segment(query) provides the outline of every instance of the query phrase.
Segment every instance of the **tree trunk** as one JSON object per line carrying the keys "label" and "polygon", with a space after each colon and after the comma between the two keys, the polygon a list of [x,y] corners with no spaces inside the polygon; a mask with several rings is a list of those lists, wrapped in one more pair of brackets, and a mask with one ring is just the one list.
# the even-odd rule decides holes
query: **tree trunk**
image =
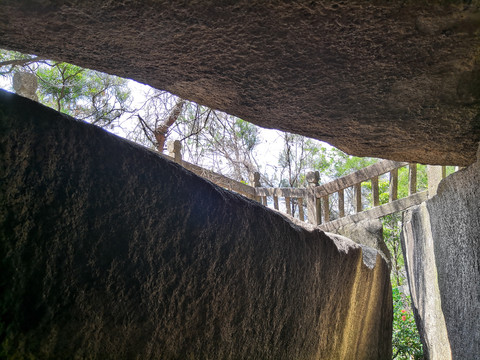
{"label": "tree trunk", "polygon": [[183,99],[179,99],[171,111],[167,119],[154,130],[154,134],[156,141],[156,147],[158,152],[163,152],[164,146],[166,141],[168,129],[173,125],[180,115],[183,109],[184,105],[186,101]]}

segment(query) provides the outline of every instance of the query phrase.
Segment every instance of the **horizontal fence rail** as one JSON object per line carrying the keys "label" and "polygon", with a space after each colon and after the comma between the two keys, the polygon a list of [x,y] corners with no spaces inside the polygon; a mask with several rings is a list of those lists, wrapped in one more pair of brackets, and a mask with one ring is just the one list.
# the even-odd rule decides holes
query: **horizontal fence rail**
{"label": "horizontal fence rail", "polygon": [[255,194],[258,196],[266,196],[287,197],[305,197],[306,193],[306,189],[302,188],[277,188],[261,187],[257,187],[259,188],[254,188],[255,190]]}
{"label": "horizontal fence rail", "polygon": [[[280,210],[280,203],[285,209],[285,213],[291,216],[296,216],[302,221],[307,221],[325,231],[333,231],[348,224],[368,219],[380,218],[387,215],[405,210],[412,206],[418,205],[434,194],[439,183],[446,175],[445,167],[437,166],[427,166],[428,171],[428,190],[417,192],[417,165],[387,160],[383,160],[350,174],[321,185],[318,184],[320,176],[318,172],[310,172],[306,174],[308,188],[274,188],[261,186],[259,173],[250,174],[250,185],[239,182],[222,175],[182,160],[181,153],[181,145],[178,141],[168,143],[169,155],[162,155],[180,164],[187,169],[202,177],[207,179],[222,187],[236,192],[261,203],[267,207],[270,202],[276,210]],[[408,166],[408,195],[398,200],[398,179],[399,169]],[[380,204],[379,178],[385,174],[389,174],[389,195],[387,204]],[[371,208],[364,210],[362,196],[362,183],[371,183]],[[349,188],[353,189],[353,214],[347,215],[345,209],[345,191]],[[333,195],[338,205],[334,220],[329,198]]]}
{"label": "horizontal fence rail", "polygon": [[341,218],[319,225],[320,229],[327,231],[334,231],[339,228],[349,224],[369,219],[377,219],[387,215],[406,210],[410,207],[421,204],[423,202],[428,199],[428,191],[422,191],[422,192],[414,194],[408,197],[396,200],[392,202],[382,205],[345,217]]}
{"label": "horizontal fence rail", "polygon": [[168,144],[169,155],[161,154],[164,157],[174,161],[196,174],[224,188],[241,194],[249,198],[254,199],[256,195],[254,187],[248,185],[229,178],[225,176],[206,169],[183,160],[181,156],[181,143],[176,141]]}
{"label": "horizontal fence rail", "polygon": [[[441,179],[446,176],[445,167],[435,166],[430,167],[433,171],[429,170],[429,191],[417,192],[417,164],[412,164],[387,160],[384,160],[355,172],[322,185],[318,185],[319,173],[307,173],[308,188],[278,188],[262,187],[258,184],[254,184],[256,197],[262,204],[267,205],[269,197],[273,198],[274,209],[279,209],[279,199],[284,197],[285,211],[288,215],[293,215],[296,206],[298,213],[298,218],[304,222],[304,206],[307,211],[308,222],[317,226],[324,231],[333,231],[348,224],[368,219],[378,218],[405,210],[421,203],[427,199],[432,188],[436,187]],[[398,193],[399,169],[408,166],[408,196],[398,199]],[[389,173],[388,196],[388,201],[385,205],[380,203],[379,177]],[[365,210],[362,191],[362,182],[371,184],[371,208]],[[353,214],[347,215],[345,209],[345,191],[350,188],[353,190]],[[330,196],[335,196],[337,207],[336,218],[332,220],[332,212],[330,201]],[[435,171],[437,175],[431,176]]]}
{"label": "horizontal fence rail", "polygon": [[326,184],[316,187],[316,193],[317,197],[321,197],[333,194],[339,191],[370,180],[386,173],[407,165],[409,163],[401,162],[397,162],[388,160],[384,160],[377,163],[340,178],[334,180]]}

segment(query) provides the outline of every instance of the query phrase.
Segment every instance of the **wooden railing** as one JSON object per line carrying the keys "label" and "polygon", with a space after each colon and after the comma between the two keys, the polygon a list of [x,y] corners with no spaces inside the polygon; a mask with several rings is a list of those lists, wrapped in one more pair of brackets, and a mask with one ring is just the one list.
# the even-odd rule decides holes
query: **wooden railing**
{"label": "wooden railing", "polygon": [[240,194],[252,199],[256,198],[255,188],[241,182],[236,181],[225,176],[206,169],[183,160],[181,153],[181,144],[178,140],[167,143],[167,149],[170,155],[160,154],[163,156],[180,164],[185,168],[202,177],[222,187]]}
{"label": "wooden railing", "polygon": [[[384,160],[348,175],[319,186],[319,172],[310,172],[306,174],[308,188],[278,188],[262,187],[260,183],[260,175],[256,173],[252,174],[250,178],[251,186],[228,178],[222,175],[182,160],[180,142],[168,143],[169,156],[163,155],[181,164],[189,170],[215,183],[220,186],[256,200],[266,206],[270,202],[276,210],[280,210],[280,204],[284,203],[285,213],[292,216],[297,215],[301,221],[306,221],[326,231],[332,231],[347,224],[370,218],[379,218],[397,212],[405,210],[424,201],[435,193],[439,182],[446,176],[446,167],[434,166],[428,166],[428,190],[417,192],[417,164]],[[408,196],[398,199],[398,177],[399,169],[408,166]],[[387,204],[380,204],[379,177],[389,173],[389,198]],[[371,182],[371,209],[363,210],[362,186],[365,182]],[[345,209],[345,191],[349,188],[353,188],[353,214],[347,215]],[[331,212],[330,200],[333,195],[337,198],[337,219],[331,219]],[[296,215],[292,213],[293,208],[297,210]]]}
{"label": "wooden railing", "polygon": [[[279,197],[285,197],[286,214],[291,215],[290,203],[293,197],[299,205],[299,219],[304,220],[302,205],[306,199],[308,222],[326,231],[332,231],[348,224],[367,219],[380,218],[384,216],[405,210],[424,201],[430,196],[434,195],[439,182],[446,176],[446,167],[436,166],[427,166],[428,180],[428,189],[417,193],[417,164],[413,164],[384,160],[348,175],[318,186],[319,172],[307,173],[308,188],[287,189],[283,188],[269,188],[255,187],[255,193],[262,198],[262,203],[266,205],[268,196],[273,197],[274,208],[278,209]],[[408,167],[408,193],[406,197],[398,198],[398,175],[401,167]],[[389,173],[389,198],[386,204],[380,204],[379,177]],[[345,209],[345,191],[349,188],[353,189],[353,214],[347,215]],[[364,210],[362,183],[370,182],[371,191],[366,192],[371,199],[371,208]],[[336,196],[337,204],[336,219],[332,219],[331,197]]]}
{"label": "wooden railing", "polygon": [[[417,205],[426,200],[428,196],[428,192],[424,191],[417,193],[417,165],[399,162],[384,160],[339,179],[333,181],[320,187],[318,192],[324,202],[324,207],[328,209],[328,196],[336,192],[338,193],[338,197],[343,199],[344,190],[349,187],[353,187],[354,193],[354,214],[345,217],[344,209],[339,209],[339,218],[335,220],[325,219],[325,223],[320,226],[324,231],[332,231],[349,223],[356,222],[367,219],[378,218],[397,212],[405,210],[412,206]],[[408,196],[402,199],[398,199],[398,175],[399,169],[408,165]],[[389,198],[386,204],[381,205],[379,195],[379,177],[389,172]],[[362,199],[362,182],[371,182],[371,204],[372,208],[364,211]]]}

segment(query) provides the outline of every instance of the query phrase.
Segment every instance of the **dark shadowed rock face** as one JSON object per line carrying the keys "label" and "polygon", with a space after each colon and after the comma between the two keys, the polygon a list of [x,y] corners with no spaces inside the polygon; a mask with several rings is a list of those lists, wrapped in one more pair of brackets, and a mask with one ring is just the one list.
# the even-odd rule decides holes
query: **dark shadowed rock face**
{"label": "dark shadowed rock face", "polygon": [[382,258],[371,249],[362,256],[361,247],[346,239],[298,227],[280,215],[256,203],[217,187],[152,152],[115,137],[100,129],[64,116],[26,99],[0,91],[0,234],[1,274],[0,309],[1,313],[0,342],[7,356],[65,359],[78,358],[119,359],[388,359],[391,355],[391,332],[392,310],[388,268]]}
{"label": "dark shadowed rock face", "polygon": [[402,237],[402,244],[417,322],[422,333],[422,340],[431,359],[478,359],[480,351],[480,274],[480,147],[478,161],[469,167],[449,176],[441,182],[436,195],[426,202],[408,212],[404,218]]}
{"label": "dark shadowed rock face", "polygon": [[131,0],[122,2],[106,0],[2,0],[0,4],[0,47],[33,53],[134,79],[241,117],[258,125],[290,131],[326,141],[351,154],[434,164],[468,165],[475,160],[476,143],[480,140],[480,17],[478,1],[459,1],[454,5],[446,1],[274,1],[191,1]]}

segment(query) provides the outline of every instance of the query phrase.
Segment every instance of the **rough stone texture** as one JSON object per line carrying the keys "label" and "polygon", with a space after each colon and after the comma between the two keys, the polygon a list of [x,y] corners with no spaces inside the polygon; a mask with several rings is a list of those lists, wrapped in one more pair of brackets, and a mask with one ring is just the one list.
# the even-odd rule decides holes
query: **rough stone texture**
{"label": "rough stone texture", "polygon": [[36,94],[38,84],[36,75],[32,73],[22,72],[16,72],[13,77],[13,87],[16,93],[22,96],[29,98],[38,102],[38,98]]}
{"label": "rough stone texture", "polygon": [[425,1],[321,1],[299,0],[251,1],[198,0],[192,1],[133,0],[2,0],[0,4],[0,47],[38,54],[134,79],[241,117],[258,125],[286,130],[324,140],[351,154],[433,164],[467,165],[474,162],[477,143],[480,139],[480,24],[479,1]]}
{"label": "rough stone texture", "polygon": [[425,358],[437,360],[451,360],[451,350],[443,313],[438,283],[437,268],[434,251],[430,220],[425,202],[404,213],[402,235],[402,246],[412,302],[416,322],[422,340]]}
{"label": "rough stone texture", "polygon": [[98,128],[61,115],[30,100],[0,91],[0,285],[0,343],[6,357],[70,359],[74,358],[125,359],[387,359],[391,356],[392,305],[388,265],[372,248],[363,253],[360,246],[342,237],[304,229],[261,205],[215,186],[152,152],[120,139]]}
{"label": "rough stone texture", "polygon": [[366,220],[344,226],[336,230],[335,233],[342,235],[352,240],[357,243],[376,249],[377,249],[391,267],[391,255],[383,239],[383,225],[381,221],[377,219],[370,220]]}
{"label": "rough stone texture", "polygon": [[404,219],[403,238],[404,254],[407,264],[410,287],[415,308],[417,324],[423,329],[423,339],[432,359],[449,359],[448,343],[451,347],[451,359],[477,359],[480,352],[480,277],[480,149],[479,147],[479,161],[469,167],[451,175],[442,181],[438,187],[437,194],[425,203],[410,211]]}

